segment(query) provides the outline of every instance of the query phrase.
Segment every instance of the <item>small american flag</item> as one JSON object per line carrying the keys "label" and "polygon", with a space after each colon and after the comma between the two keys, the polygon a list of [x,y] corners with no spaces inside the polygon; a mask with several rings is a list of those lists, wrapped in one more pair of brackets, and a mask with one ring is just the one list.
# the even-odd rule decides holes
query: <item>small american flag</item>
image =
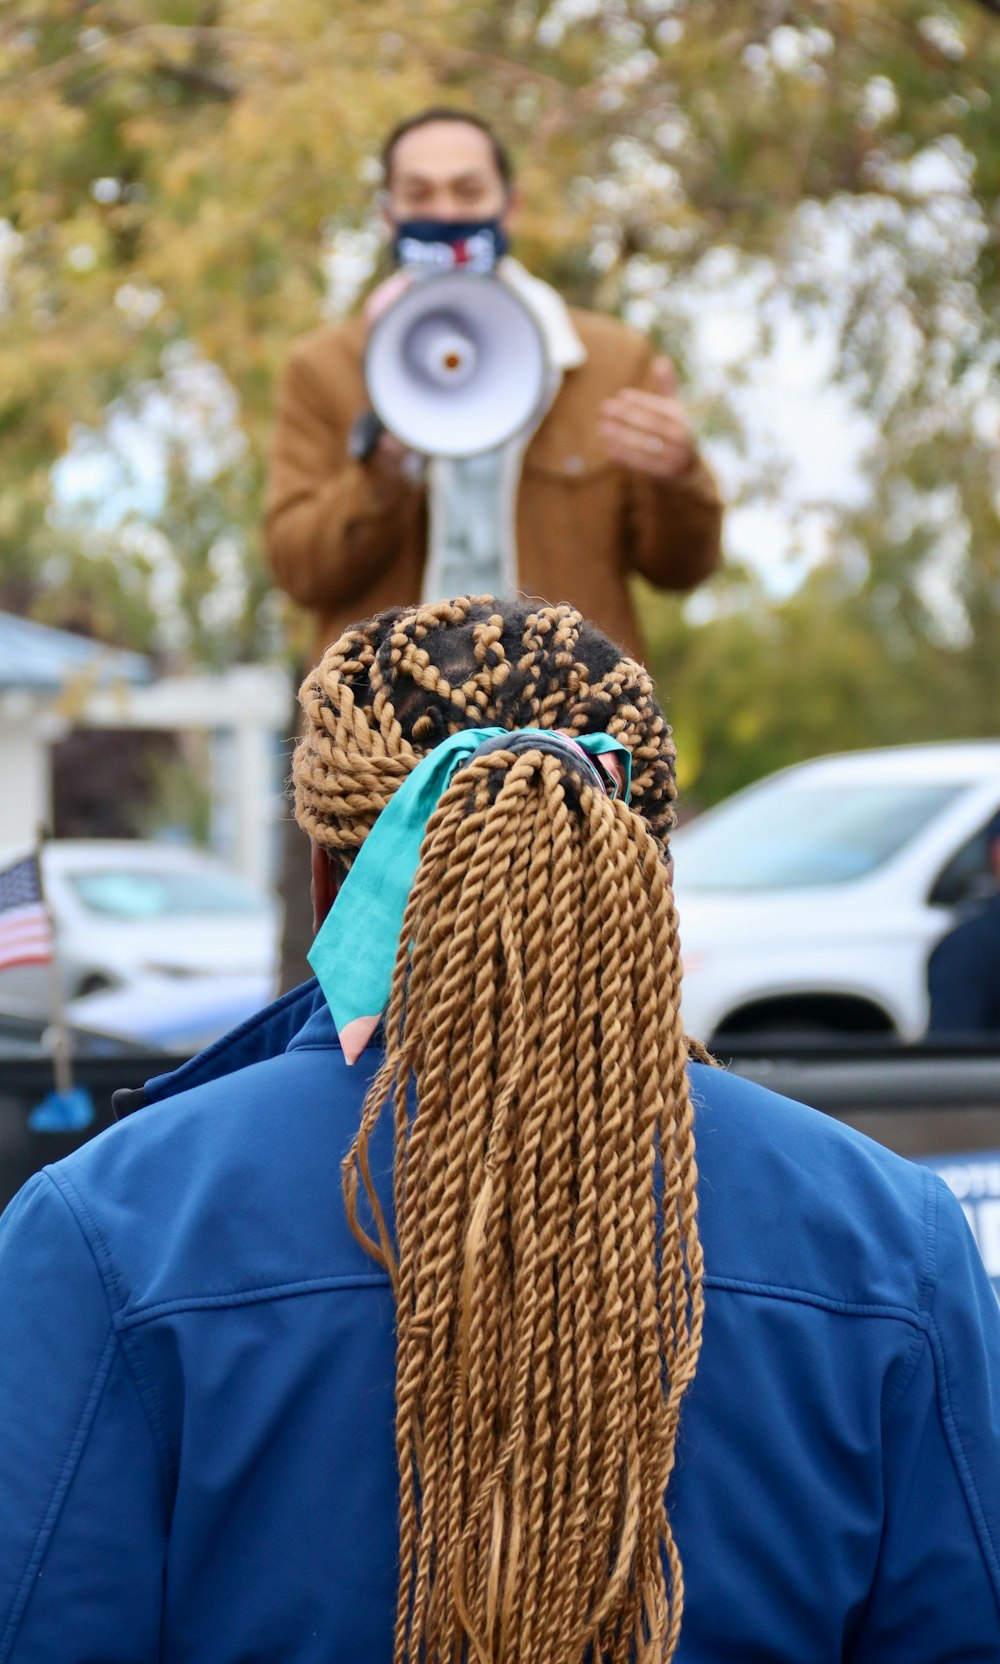
{"label": "small american flag", "polygon": [[51,923],[43,902],[37,856],[31,855],[0,871],[0,969],[21,965],[46,963],[52,958],[53,938]]}

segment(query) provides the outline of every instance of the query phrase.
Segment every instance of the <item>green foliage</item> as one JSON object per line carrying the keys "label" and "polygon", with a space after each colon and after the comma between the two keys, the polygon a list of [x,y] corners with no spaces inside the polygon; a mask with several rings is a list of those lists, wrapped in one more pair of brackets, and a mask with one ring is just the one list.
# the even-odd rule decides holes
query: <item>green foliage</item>
{"label": "green foliage", "polygon": [[[830,553],[792,598],[777,604],[738,566],[718,581],[712,617],[695,623],[664,597],[645,598],[652,659],[671,699],[691,785],[706,802],[767,767],[834,746],[994,728],[1000,644],[1000,442],[988,379],[1000,353],[1000,19],[972,0],[499,0],[163,0],[0,0],[0,407],[0,604],[194,662],[221,664],[274,649],[283,621],[263,575],[258,525],[275,378],[291,342],[322,315],[324,241],[370,224],[373,152],[399,116],[441,98],[477,109],[512,142],[526,201],[519,253],[578,302],[625,309],[641,276],[654,297],[650,323],[684,366],[688,319],[679,297],[699,284],[705,254],[721,246],[769,273],[770,290],[838,334],[838,374],[879,423],[862,507],[832,511]],[[184,352],[222,373],[237,402],[218,422],[167,430],[165,480],[111,524],[98,504],[53,512],[52,469],[81,432],[115,437],[115,412],[146,410]],[[747,446],[726,390],[698,410],[708,430]],[[831,279],[809,239],[835,222],[847,251]],[[762,458],[758,493],[780,495],[782,483]],[[764,305],[746,363],[766,340],[772,314]],[[926,160],[937,157],[937,184],[926,185]]]}

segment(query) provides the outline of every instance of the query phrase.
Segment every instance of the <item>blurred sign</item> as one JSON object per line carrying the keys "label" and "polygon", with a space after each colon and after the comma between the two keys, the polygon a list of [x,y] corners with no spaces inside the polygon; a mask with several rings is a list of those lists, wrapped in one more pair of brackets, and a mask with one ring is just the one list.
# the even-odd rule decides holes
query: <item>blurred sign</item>
{"label": "blurred sign", "polygon": [[1000,1150],[919,1158],[923,1164],[930,1166],[948,1185],[961,1204],[996,1292],[1000,1301]]}

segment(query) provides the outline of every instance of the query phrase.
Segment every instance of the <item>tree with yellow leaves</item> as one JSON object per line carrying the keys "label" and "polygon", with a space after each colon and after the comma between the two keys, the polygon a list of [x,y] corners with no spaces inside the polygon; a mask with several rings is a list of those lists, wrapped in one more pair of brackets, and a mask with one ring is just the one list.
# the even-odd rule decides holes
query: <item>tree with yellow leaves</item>
{"label": "tree with yellow leaves", "polygon": [[[788,752],[774,708],[794,672],[802,707],[829,713],[808,726],[811,747],[936,731],[980,731],[989,666],[1000,661],[1000,424],[991,387],[1000,307],[1000,29],[989,5],[958,0],[488,0],[162,0],[0,0],[0,605],[211,663],[272,649],[283,634],[259,555],[260,490],[276,375],[292,339],[353,298],[378,261],[371,212],[377,142],[401,115],[440,98],[478,110],[510,140],[528,205],[517,253],[576,302],[619,311],[656,335],[690,380],[685,394],[710,444],[747,464],[731,471],[748,500],[782,496],[782,482],[739,395],[789,309],[834,341],[832,369],[872,424],[863,500],[829,505],[826,555],[791,599],[776,605],[736,564],[720,583],[712,621],[647,601],[654,656],[683,701],[677,715],[696,755],[731,755],[711,793]],[[697,328],[721,260],[733,274],[733,305],[750,295],[739,351],[721,376],[705,376]],[[751,648],[742,695],[756,714],[742,742],[728,728],[716,663],[739,639]],[[821,700],[811,642],[842,640],[855,694],[845,710]],[[902,673],[925,697],[888,703],[877,691]]]}

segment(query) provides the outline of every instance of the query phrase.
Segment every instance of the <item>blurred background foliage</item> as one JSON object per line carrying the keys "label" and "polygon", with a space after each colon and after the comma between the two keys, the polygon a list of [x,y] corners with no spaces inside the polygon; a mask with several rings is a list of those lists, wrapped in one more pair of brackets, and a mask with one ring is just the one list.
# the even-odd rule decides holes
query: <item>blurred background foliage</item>
{"label": "blurred background foliage", "polygon": [[[741,393],[783,330],[828,344],[827,382],[843,392],[866,435],[859,490],[807,503],[814,533],[767,572],[735,551],[725,574],[691,602],[641,592],[651,660],[676,728],[689,800],[704,804],[771,767],[828,749],[913,739],[996,733],[1000,668],[1000,15],[986,0],[357,0],[0,0],[0,606],[155,654],[165,663],[221,665],[294,647],[295,627],[265,581],[260,544],[261,495],[275,380],[293,338],[353,303],[380,258],[372,211],[377,143],[400,116],[442,99],[478,110],[510,141],[527,202],[517,253],[576,302],[617,311],[656,335],[677,360],[690,408],[738,503],[788,506],[784,473]],[[728,317],[735,346],[715,362],[698,341],[709,295]]]}

